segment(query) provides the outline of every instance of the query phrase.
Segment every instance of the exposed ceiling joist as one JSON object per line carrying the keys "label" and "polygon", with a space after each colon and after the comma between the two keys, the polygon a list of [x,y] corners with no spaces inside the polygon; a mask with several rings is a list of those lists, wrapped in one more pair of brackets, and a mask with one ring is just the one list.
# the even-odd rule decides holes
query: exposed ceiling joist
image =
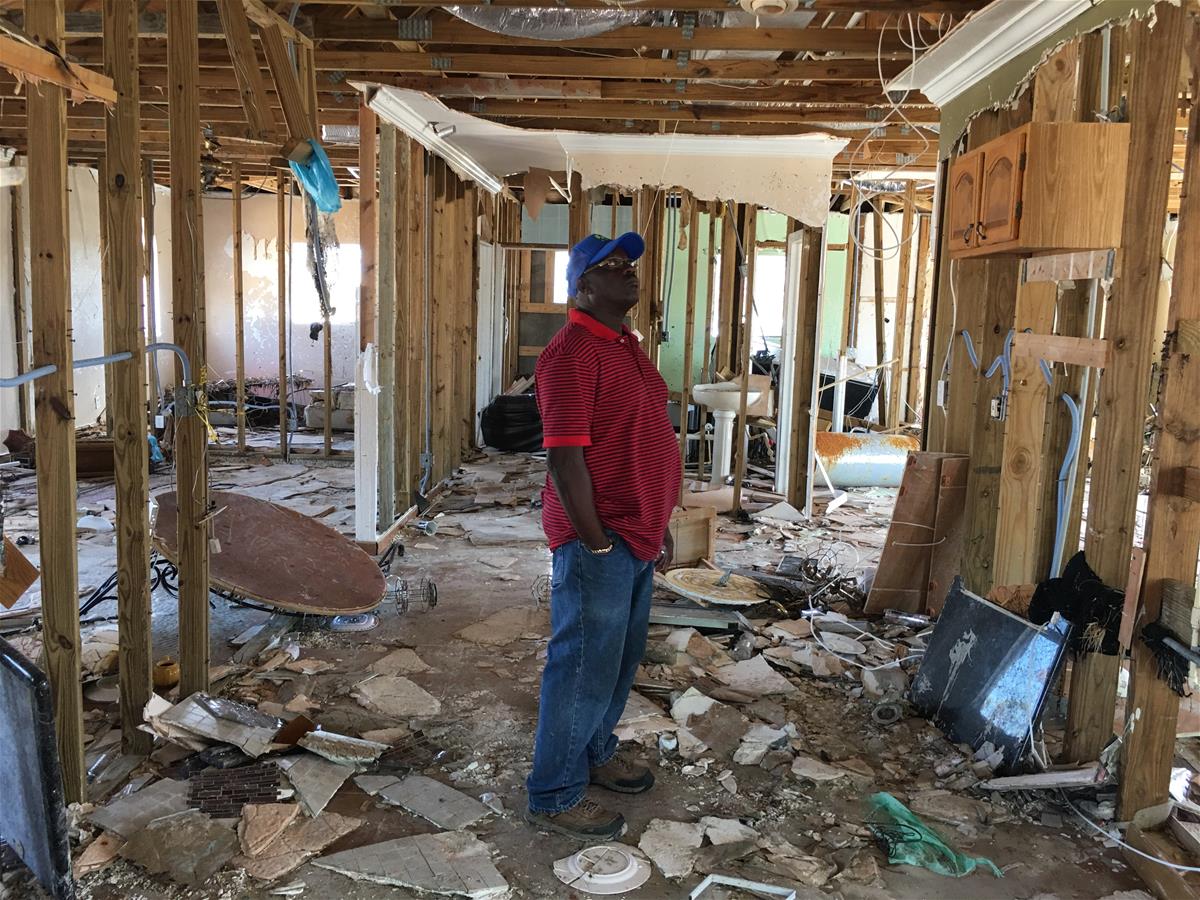
{"label": "exposed ceiling joist", "polygon": [[[591,56],[550,56],[485,53],[430,54],[426,53],[339,51],[322,50],[317,53],[317,69],[329,71],[362,70],[380,72],[467,73],[503,75],[601,78],[639,78],[715,80],[805,80],[879,82],[879,67],[875,61],[838,59],[794,61],[750,59],[688,60],[663,60],[636,58],[602,58]],[[886,61],[881,64],[885,78],[900,72],[904,65]]]}

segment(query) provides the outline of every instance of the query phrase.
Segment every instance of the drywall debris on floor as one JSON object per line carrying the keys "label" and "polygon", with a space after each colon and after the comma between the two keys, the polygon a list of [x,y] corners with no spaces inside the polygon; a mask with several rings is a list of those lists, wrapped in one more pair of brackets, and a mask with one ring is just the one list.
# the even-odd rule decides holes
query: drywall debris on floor
{"label": "drywall debris on floor", "polygon": [[88,817],[92,822],[102,828],[128,839],[146,827],[150,822],[163,817],[188,810],[189,783],[165,778],[123,797],[118,797],[105,806],[93,810]]}
{"label": "drywall debris on floor", "polygon": [[238,837],[242,854],[248,857],[258,857],[296,818],[300,812],[300,805],[293,803],[286,804],[271,803],[267,804],[247,804],[243,809],[241,819],[238,826]]}
{"label": "drywall debris on floor", "polygon": [[344,782],[354,774],[354,767],[335,763],[309,753],[278,758],[273,761],[283,770],[305,812],[312,818],[318,817]]}
{"label": "drywall debris on floor", "polygon": [[400,648],[373,662],[370,667],[371,671],[379,675],[393,676],[427,672],[430,668],[415,651],[409,648]]}
{"label": "drywall debris on floor", "polygon": [[477,822],[490,814],[490,810],[477,800],[424,775],[410,775],[402,780],[376,789],[375,793],[383,799],[429,821],[440,828],[451,831],[463,829]]}
{"label": "drywall debris on floor", "polygon": [[198,810],[189,810],[153,820],[129,838],[120,851],[122,856],[154,874],[165,874],[176,882],[193,887],[203,884],[236,855],[238,848],[238,838],[232,829],[213,820]]}
{"label": "drywall debris on floor", "polygon": [[380,675],[369,678],[356,686],[354,696],[361,705],[374,712],[395,720],[402,720],[414,717],[437,715],[441,710],[441,703],[425,690],[410,680],[401,676]]}
{"label": "drywall debris on floor", "polygon": [[389,749],[390,745],[325,731],[315,730],[307,733],[298,740],[298,745],[332,762],[361,769],[366,767],[378,760],[381,755]]}
{"label": "drywall debris on floor", "polygon": [[510,886],[492,862],[492,849],[473,834],[465,832],[445,832],[397,839],[345,851],[315,860],[313,865],[346,875],[352,879],[396,886],[442,896],[463,897],[478,900],[505,896]]}
{"label": "drywall debris on floor", "polygon": [[333,813],[325,813],[315,819],[300,817],[293,821],[285,830],[254,857],[238,856],[233,861],[234,865],[241,867],[253,878],[268,882],[277,880],[298,868],[314,856],[359,827],[363,823],[358,819]]}
{"label": "drywall debris on floor", "polygon": [[692,872],[697,854],[704,841],[705,828],[703,824],[654,819],[646,827],[637,845],[667,878],[683,878]]}

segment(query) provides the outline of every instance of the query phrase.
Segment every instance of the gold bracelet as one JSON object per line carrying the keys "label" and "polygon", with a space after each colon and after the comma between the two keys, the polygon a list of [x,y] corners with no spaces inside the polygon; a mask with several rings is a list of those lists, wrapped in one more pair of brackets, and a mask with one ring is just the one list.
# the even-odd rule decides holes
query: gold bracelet
{"label": "gold bracelet", "polygon": [[589,547],[587,548],[589,553],[595,556],[606,555],[611,552],[615,546],[615,542],[610,541],[609,546],[603,549],[597,550],[593,550]]}

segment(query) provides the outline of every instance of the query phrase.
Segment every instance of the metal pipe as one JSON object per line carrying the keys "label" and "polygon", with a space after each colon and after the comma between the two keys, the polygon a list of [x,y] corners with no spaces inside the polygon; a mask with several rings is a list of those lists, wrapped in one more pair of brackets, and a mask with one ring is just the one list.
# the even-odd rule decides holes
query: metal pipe
{"label": "metal pipe", "polygon": [[31,370],[22,374],[8,378],[0,378],[0,388],[7,387],[16,387],[33,381],[44,376],[52,374],[58,370],[56,365],[46,365]]}
{"label": "metal pipe", "polygon": [[[95,357],[77,359],[72,362],[72,368],[76,370],[112,364],[133,359],[132,351],[121,351],[116,353]],[[15,387],[25,384],[58,371],[57,365],[45,365],[16,376],[8,378],[0,378],[0,388]],[[146,346],[147,353],[164,349],[171,350],[178,354],[183,364],[185,386],[191,382],[190,362],[182,348],[177,345],[169,343],[153,343]]]}
{"label": "metal pipe", "polygon": [[72,369],[80,369],[106,365],[127,360],[132,359],[133,355],[129,350],[116,353],[97,357],[79,359],[73,360]]}
{"label": "metal pipe", "polygon": [[901,482],[909,453],[919,450],[919,443],[914,437],[872,433],[848,433],[820,432],[816,434],[815,447],[817,459],[827,470],[830,483],[837,488],[862,487],[898,487]]}
{"label": "metal pipe", "polygon": [[163,350],[168,350],[175,353],[179,358],[181,362],[183,371],[183,386],[188,386],[193,384],[190,361],[186,353],[181,346],[173,343],[163,342],[154,342],[147,345],[145,349],[148,354]]}

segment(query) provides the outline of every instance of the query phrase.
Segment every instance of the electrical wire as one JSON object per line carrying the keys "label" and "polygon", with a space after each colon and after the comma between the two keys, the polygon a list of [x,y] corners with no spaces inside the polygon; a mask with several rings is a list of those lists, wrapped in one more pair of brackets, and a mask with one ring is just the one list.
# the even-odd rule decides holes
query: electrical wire
{"label": "electrical wire", "polygon": [[1096,831],[1122,848],[1146,859],[1176,871],[1193,873],[1200,872],[1200,866],[1187,866],[1171,862],[1160,857],[1145,852],[1132,846],[1122,839],[1115,832],[1110,832],[1087,816],[1069,799],[1064,791],[1060,789],[1059,793],[1062,800],[1082,821]]}
{"label": "electrical wire", "polygon": [[[856,177],[856,163],[873,137],[898,117],[904,125],[921,139],[923,148],[916,154],[918,158],[930,149],[932,143],[925,133],[933,128],[924,128],[913,123],[904,112],[900,105],[911,92],[906,90],[900,100],[895,100],[886,90],[887,81],[883,73],[883,40],[888,28],[880,29],[876,60],[879,80],[883,94],[890,107],[889,111],[859,142],[851,154],[848,167],[850,183],[858,185],[858,207],[889,191],[874,190],[869,186],[870,182],[860,182]],[[904,18],[897,16],[896,28],[902,44],[911,51],[912,64],[916,64],[919,51],[927,49],[939,40],[943,32],[944,18],[939,20],[938,35],[932,42],[918,43],[919,27],[914,25],[914,15],[908,12],[907,19],[910,41],[904,40]],[[907,239],[899,238],[897,243],[887,248],[872,248],[871,258],[881,260],[891,258],[883,253],[898,253],[903,244],[914,241],[915,234],[910,234]],[[899,163],[875,181],[883,182],[911,163]],[[866,252],[867,248],[857,235],[856,230],[852,229],[849,238],[860,251]]]}

